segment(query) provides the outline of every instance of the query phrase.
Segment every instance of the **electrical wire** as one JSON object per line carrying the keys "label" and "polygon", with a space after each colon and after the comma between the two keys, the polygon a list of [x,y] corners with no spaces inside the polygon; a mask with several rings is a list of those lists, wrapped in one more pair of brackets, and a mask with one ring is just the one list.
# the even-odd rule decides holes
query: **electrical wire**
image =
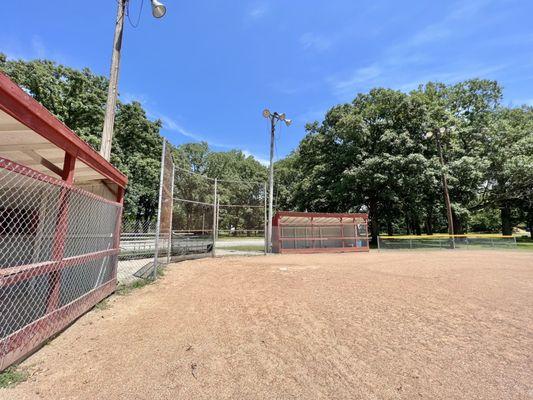
{"label": "electrical wire", "polygon": [[[221,179],[216,178],[217,182],[220,183],[240,183],[259,184],[263,184],[266,182],[260,181],[239,180]],[[189,169],[182,168],[178,166],[175,166],[176,169],[189,173],[189,174],[198,176],[211,181],[215,181],[215,178],[212,178],[200,173],[188,170]]]}
{"label": "electrical wire", "polygon": [[131,0],[127,0],[127,5],[126,12],[127,18],[130,24],[133,28],[137,28],[138,27],[140,22],[141,14],[143,8],[144,0],[141,0],[141,4],[137,18],[137,20],[135,24],[134,24],[130,18],[130,6]]}

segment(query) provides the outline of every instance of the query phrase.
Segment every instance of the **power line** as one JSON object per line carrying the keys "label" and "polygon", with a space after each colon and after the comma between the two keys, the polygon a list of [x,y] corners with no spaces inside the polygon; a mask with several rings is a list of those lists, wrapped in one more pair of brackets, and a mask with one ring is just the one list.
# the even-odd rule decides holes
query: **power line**
{"label": "power line", "polygon": [[144,0],[141,0],[141,4],[137,18],[137,20],[135,24],[131,21],[130,16],[130,5],[131,1],[129,0],[127,0],[127,6],[126,13],[128,20],[130,24],[133,28],[137,28],[138,27],[140,22],[141,14],[143,8]]}
{"label": "power line", "polygon": [[240,180],[233,180],[227,179],[212,178],[203,174],[197,172],[191,171],[187,169],[179,167],[180,166],[175,166],[176,169],[186,172],[190,174],[198,176],[208,180],[215,181],[215,179],[216,179],[218,183],[243,183],[260,184],[264,184],[265,182],[266,181],[262,181]]}

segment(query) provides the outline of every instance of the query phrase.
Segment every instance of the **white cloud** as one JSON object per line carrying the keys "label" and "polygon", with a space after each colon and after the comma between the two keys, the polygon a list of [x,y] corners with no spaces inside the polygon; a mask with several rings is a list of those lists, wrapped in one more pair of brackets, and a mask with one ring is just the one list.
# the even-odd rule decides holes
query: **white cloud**
{"label": "white cloud", "polygon": [[251,156],[252,157],[260,163],[265,166],[268,166],[269,164],[269,160],[256,155],[251,152],[247,150],[242,150],[242,153],[247,157]]}
{"label": "white cloud", "polygon": [[345,79],[340,79],[332,77],[328,79],[333,86],[335,91],[339,94],[344,94],[347,92],[351,92],[355,89],[362,84],[366,84],[375,80],[383,74],[383,67],[375,63],[370,65],[356,69],[349,78]]}
{"label": "white cloud", "polygon": [[268,12],[268,5],[265,3],[256,3],[254,6],[249,9],[246,15],[248,20],[257,20],[265,16]]}
{"label": "white cloud", "polygon": [[299,40],[302,45],[304,49],[308,49],[313,50],[320,52],[324,51],[330,48],[333,42],[328,38],[322,35],[310,32],[307,32],[302,35]]}
{"label": "white cloud", "polygon": [[[504,65],[482,65],[469,63],[468,59],[446,60],[445,65],[437,59],[435,53],[443,43],[449,40],[461,39],[471,31],[479,28],[477,17],[480,11],[496,0],[471,0],[467,2],[461,2],[450,4],[450,11],[446,13],[438,20],[427,25],[403,41],[384,49],[380,57],[366,65],[359,66],[351,73],[339,74],[328,77],[326,80],[331,86],[333,93],[344,100],[349,96],[353,96],[357,91],[366,90],[373,86],[383,85],[407,91],[417,88],[419,84],[431,81],[440,81],[446,83],[454,83],[458,81],[475,77],[489,77],[495,72],[508,67]],[[413,79],[414,71],[418,75]]]}
{"label": "white cloud", "polygon": [[451,70],[443,72],[435,72],[420,76],[415,80],[410,82],[393,85],[393,87],[403,91],[410,91],[418,88],[419,84],[424,84],[431,81],[434,82],[441,82],[451,84],[459,82],[467,79],[478,78],[489,78],[494,73],[507,67],[504,65],[484,66],[474,65],[463,65],[461,64],[456,66]]}
{"label": "white cloud", "polygon": [[533,107],[533,98],[529,98],[531,99],[516,99],[511,101],[511,106],[518,107],[525,105]]}

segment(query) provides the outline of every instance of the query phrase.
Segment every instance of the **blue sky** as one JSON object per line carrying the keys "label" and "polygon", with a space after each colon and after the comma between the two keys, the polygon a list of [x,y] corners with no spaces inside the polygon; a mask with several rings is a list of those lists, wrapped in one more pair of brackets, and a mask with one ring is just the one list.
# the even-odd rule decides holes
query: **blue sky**
{"label": "blue sky", "polygon": [[[247,1],[189,1],[165,0],[168,12],[162,20],[152,19],[148,0],[144,0],[139,26],[135,28],[126,22],[119,89],[122,100],[139,100],[153,117],[164,121],[163,133],[175,144],[205,139],[216,150],[238,148],[263,160],[268,157],[268,125],[260,112],[265,108],[286,113],[295,123],[289,129],[282,126],[277,145],[278,158],[295,148],[305,133],[304,124],[321,118],[326,110],[336,104],[352,100],[356,93],[380,86],[408,91],[429,80],[451,83],[474,77],[496,79],[504,86],[504,105],[533,104],[533,2],[529,0],[411,0]],[[1,1],[0,50],[12,58],[47,58],[79,68],[87,66],[97,73],[108,75],[116,5],[115,0],[61,1],[60,0]],[[130,0],[130,18],[134,24],[137,20],[142,0]]]}

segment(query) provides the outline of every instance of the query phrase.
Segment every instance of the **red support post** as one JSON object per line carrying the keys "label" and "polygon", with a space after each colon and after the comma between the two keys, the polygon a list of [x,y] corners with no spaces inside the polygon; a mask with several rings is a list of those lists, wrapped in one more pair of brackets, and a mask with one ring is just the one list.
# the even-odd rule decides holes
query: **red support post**
{"label": "red support post", "polygon": [[[122,206],[117,209],[118,214],[117,217],[115,230],[114,235],[113,247],[118,251],[120,248],[120,242],[121,226],[123,210],[123,204],[125,192],[124,188],[119,186],[118,188],[116,201]],[[113,265],[113,276],[116,276],[116,272],[118,264],[118,252],[117,254],[117,259]]]}
{"label": "red support post", "polygon": [[[52,253],[52,259],[55,261],[60,261],[64,258],[66,236],[68,227],[68,212],[70,193],[70,187],[62,187],[61,190],[58,205],[58,214]],[[50,273],[49,279],[50,287],[50,292],[47,304],[47,313],[54,311],[59,306],[60,290],[61,283],[60,281],[61,271],[55,271]],[[76,157],[69,153],[65,153],[63,168],[62,178],[68,185],[72,184],[74,177],[74,172]]]}

